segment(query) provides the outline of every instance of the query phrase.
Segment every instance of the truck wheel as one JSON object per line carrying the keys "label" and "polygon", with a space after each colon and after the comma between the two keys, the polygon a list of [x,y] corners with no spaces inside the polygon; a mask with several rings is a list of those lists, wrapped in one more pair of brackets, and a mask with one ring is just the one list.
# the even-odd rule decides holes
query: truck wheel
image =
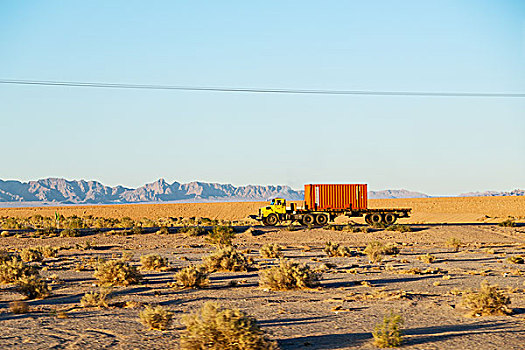
{"label": "truck wheel", "polygon": [[315,218],[312,214],[308,214],[304,216],[303,220],[302,220],[304,225],[310,225],[314,224],[315,220]]}
{"label": "truck wheel", "polygon": [[395,214],[391,213],[385,213],[383,217],[383,222],[388,225],[390,225],[394,224],[397,218]]}
{"label": "truck wheel", "polygon": [[327,224],[328,220],[328,216],[323,214],[321,214],[316,216],[316,223],[319,225],[323,226]]}
{"label": "truck wheel", "polygon": [[365,221],[368,225],[372,225],[373,224],[371,220],[371,216],[372,215],[368,214],[366,215],[365,216]]}
{"label": "truck wheel", "polygon": [[266,225],[269,226],[275,226],[278,222],[279,221],[277,215],[275,214],[269,214],[266,218]]}
{"label": "truck wheel", "polygon": [[381,214],[377,213],[373,213],[375,214],[371,214],[370,219],[370,220],[372,223],[373,224],[378,224],[382,222],[382,218]]}

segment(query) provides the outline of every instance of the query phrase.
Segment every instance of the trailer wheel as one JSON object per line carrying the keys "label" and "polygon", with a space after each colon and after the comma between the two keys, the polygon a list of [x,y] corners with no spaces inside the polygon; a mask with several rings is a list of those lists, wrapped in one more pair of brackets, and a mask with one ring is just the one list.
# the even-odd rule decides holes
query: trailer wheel
{"label": "trailer wheel", "polygon": [[269,214],[266,218],[266,224],[269,226],[275,226],[278,222],[279,221],[277,215],[275,214]]}
{"label": "trailer wheel", "polygon": [[383,217],[383,222],[388,225],[390,225],[394,224],[397,218],[397,216],[395,214],[391,213],[385,213]]}
{"label": "trailer wheel", "polygon": [[303,220],[302,220],[304,225],[310,225],[314,224],[315,220],[315,218],[312,214],[308,214],[304,216]]}
{"label": "trailer wheel", "polygon": [[372,223],[373,224],[379,224],[381,223],[383,218],[382,218],[381,214],[377,213],[374,213],[370,215],[370,220]]}
{"label": "trailer wheel", "polygon": [[319,225],[323,226],[327,224],[328,220],[328,216],[323,214],[321,214],[316,216],[316,223]]}
{"label": "trailer wheel", "polygon": [[370,214],[366,214],[365,217],[365,221],[368,225],[372,225],[373,224],[371,220],[371,216]]}

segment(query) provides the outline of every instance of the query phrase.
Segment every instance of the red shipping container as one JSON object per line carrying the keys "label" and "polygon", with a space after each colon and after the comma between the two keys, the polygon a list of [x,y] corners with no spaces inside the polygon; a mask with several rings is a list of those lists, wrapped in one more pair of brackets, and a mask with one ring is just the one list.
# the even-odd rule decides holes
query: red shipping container
{"label": "red shipping container", "polygon": [[305,187],[305,204],[307,209],[314,210],[347,210],[367,209],[367,184],[307,184]]}

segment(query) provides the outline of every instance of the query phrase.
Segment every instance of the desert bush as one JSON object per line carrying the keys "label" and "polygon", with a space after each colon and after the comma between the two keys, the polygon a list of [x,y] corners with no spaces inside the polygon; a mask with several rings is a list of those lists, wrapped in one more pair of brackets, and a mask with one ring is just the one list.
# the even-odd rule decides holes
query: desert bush
{"label": "desert bush", "polygon": [[6,237],[10,236],[10,232],[5,230],[1,232],[0,235],[2,237]]}
{"label": "desert bush", "polygon": [[175,274],[175,281],[172,286],[180,288],[203,288],[209,284],[208,276],[209,274],[205,266],[199,266],[191,265],[182,269]]}
{"label": "desert bush", "polygon": [[0,283],[11,283],[15,282],[21,278],[26,277],[37,274],[38,270],[34,267],[26,264],[19,258],[15,256],[3,258],[0,262]]}
{"label": "desert bush", "polygon": [[150,329],[158,330],[162,331],[168,328],[172,321],[173,314],[169,311],[163,307],[159,305],[160,306],[153,307],[146,305],[144,310],[139,313],[139,317],[142,324]]}
{"label": "desert bush", "polygon": [[326,254],[331,257],[347,257],[354,256],[355,252],[350,249],[350,248],[342,246],[339,244],[330,242],[326,242],[325,245],[324,249],[323,249]]}
{"label": "desert bush", "polygon": [[36,261],[38,262],[43,260],[43,256],[41,252],[39,250],[31,248],[25,248],[20,251],[20,258],[25,262],[31,262]]}
{"label": "desert bush", "polygon": [[148,218],[143,218],[142,220],[141,218],[140,225],[142,227],[155,227],[157,226],[156,222]]}
{"label": "desert bush", "polygon": [[197,236],[205,234],[206,231],[204,227],[200,226],[185,226],[177,230],[179,231],[177,232],[185,234],[187,236]]}
{"label": "desert bush", "polygon": [[144,229],[142,227],[136,226],[132,228],[131,229],[131,234],[144,234]]}
{"label": "desert bush", "polygon": [[206,238],[206,241],[211,244],[213,244],[219,247],[232,246],[232,240],[235,236],[233,228],[230,226],[222,226],[218,225],[213,227],[213,229]]}
{"label": "desert bush", "polygon": [[80,232],[78,229],[68,228],[63,230],[60,233],[60,237],[78,237],[80,236]]}
{"label": "desert bush", "polygon": [[274,342],[268,340],[266,335],[260,328],[257,323],[256,319],[247,315],[238,309],[222,309],[215,303],[207,301],[197,313],[183,317],[182,322],[185,327],[181,334],[180,343],[181,350],[200,350],[204,349],[215,350],[278,350],[278,345]]}
{"label": "desert bush", "polygon": [[164,226],[163,226],[161,227],[160,227],[158,231],[155,233],[160,234],[169,234],[169,230],[168,227]]}
{"label": "desert bush", "polygon": [[376,229],[384,229],[388,226],[386,224],[379,222],[381,223],[373,223],[373,224],[369,226]]}
{"label": "desert bush", "polygon": [[29,307],[27,303],[23,301],[13,301],[9,303],[9,310],[14,314],[25,314],[29,312]]}
{"label": "desert bush", "polygon": [[281,256],[281,252],[282,248],[277,244],[271,243],[267,243],[269,244],[265,244],[261,247],[260,252],[261,256],[265,258],[276,258]]}
{"label": "desert bush", "polygon": [[29,299],[33,299],[37,298],[41,299],[45,298],[50,295],[51,290],[46,281],[41,278],[40,276],[35,274],[36,275],[23,276],[19,278],[16,282],[17,286],[17,290],[24,295]]}
{"label": "desert bush", "polygon": [[295,231],[299,228],[296,225],[290,224],[286,226],[285,229],[287,231],[291,231],[289,232]]}
{"label": "desert bush", "polygon": [[306,264],[299,264],[298,262],[282,259],[278,265],[265,270],[261,272],[259,285],[274,290],[304,289],[318,287],[321,274],[314,271]]}
{"label": "desert bush", "polygon": [[39,246],[35,248],[35,249],[41,253],[43,257],[47,258],[56,257],[58,253],[59,249],[59,248],[54,247],[50,246]]}
{"label": "desert bush", "polygon": [[516,225],[516,224],[512,219],[508,219],[503,221],[499,223],[498,222],[498,226],[505,227],[515,227]]}
{"label": "desert bush", "polygon": [[102,289],[98,292],[86,292],[82,298],[81,297],[80,303],[82,307],[90,307],[107,308],[108,306],[108,298],[109,290],[105,289]]}
{"label": "desert bush", "polygon": [[426,263],[433,263],[435,261],[436,257],[428,253],[423,255],[422,255],[418,257],[418,259],[425,262]]}
{"label": "desert bush", "polygon": [[384,255],[395,255],[399,253],[399,249],[396,245],[392,244],[385,245],[381,242],[377,241],[373,241],[368,244],[364,250],[364,253],[368,256],[369,260],[375,263],[378,263],[382,261]]}
{"label": "desert bush", "polygon": [[481,287],[479,291],[468,291],[463,294],[462,305],[471,311],[470,316],[500,315],[506,315],[511,313],[513,311],[506,305],[510,304],[510,298],[496,285],[491,285],[485,280],[481,283]]}
{"label": "desert bush", "polygon": [[447,246],[448,246],[454,249],[455,253],[456,251],[457,253],[463,244],[460,239],[454,238],[450,238],[447,242]]}
{"label": "desert bush", "polygon": [[134,266],[128,265],[130,264],[123,260],[100,260],[97,265],[93,276],[98,280],[99,284],[104,286],[117,285],[121,285],[125,286],[138,283],[143,278]]}
{"label": "desert bush", "polygon": [[134,220],[128,217],[123,217],[120,221],[118,225],[118,227],[125,228],[131,228],[135,226],[135,224]]}
{"label": "desert bush", "polygon": [[525,263],[525,259],[521,256],[510,256],[512,257],[508,257],[507,260],[508,262],[516,264],[523,264]]}
{"label": "desert bush", "polygon": [[159,271],[166,270],[168,267],[168,259],[161,256],[157,254],[149,254],[140,257],[141,270],[154,270]]}
{"label": "desert bush", "polygon": [[385,230],[389,231],[406,232],[412,232],[412,228],[410,226],[406,225],[397,224],[393,224],[385,228]]}
{"label": "desert bush", "polygon": [[251,264],[251,261],[243,254],[237,251],[232,246],[228,246],[223,248],[220,248],[213,253],[208,256],[203,258],[204,264],[207,267],[208,271],[230,271],[234,272],[241,271],[247,271]]}
{"label": "desert bush", "polygon": [[374,339],[374,345],[381,348],[396,347],[400,346],[403,341],[403,333],[401,328],[404,322],[401,315],[391,312],[383,317],[383,322],[376,325],[372,334]]}

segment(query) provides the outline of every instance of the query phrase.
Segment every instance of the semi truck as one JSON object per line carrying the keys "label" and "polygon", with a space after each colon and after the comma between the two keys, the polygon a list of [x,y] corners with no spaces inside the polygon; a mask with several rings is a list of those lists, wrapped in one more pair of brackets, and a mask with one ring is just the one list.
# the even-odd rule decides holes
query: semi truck
{"label": "semi truck", "polygon": [[304,188],[304,201],[301,207],[291,201],[288,206],[286,200],[282,198],[275,198],[271,200],[270,205],[260,208],[258,214],[250,217],[262,222],[266,226],[273,226],[285,222],[298,222],[304,225],[325,225],[341,215],[349,217],[363,217],[368,225],[380,224],[393,225],[398,218],[408,218],[412,208],[368,208],[368,197],[367,184],[306,184]]}

